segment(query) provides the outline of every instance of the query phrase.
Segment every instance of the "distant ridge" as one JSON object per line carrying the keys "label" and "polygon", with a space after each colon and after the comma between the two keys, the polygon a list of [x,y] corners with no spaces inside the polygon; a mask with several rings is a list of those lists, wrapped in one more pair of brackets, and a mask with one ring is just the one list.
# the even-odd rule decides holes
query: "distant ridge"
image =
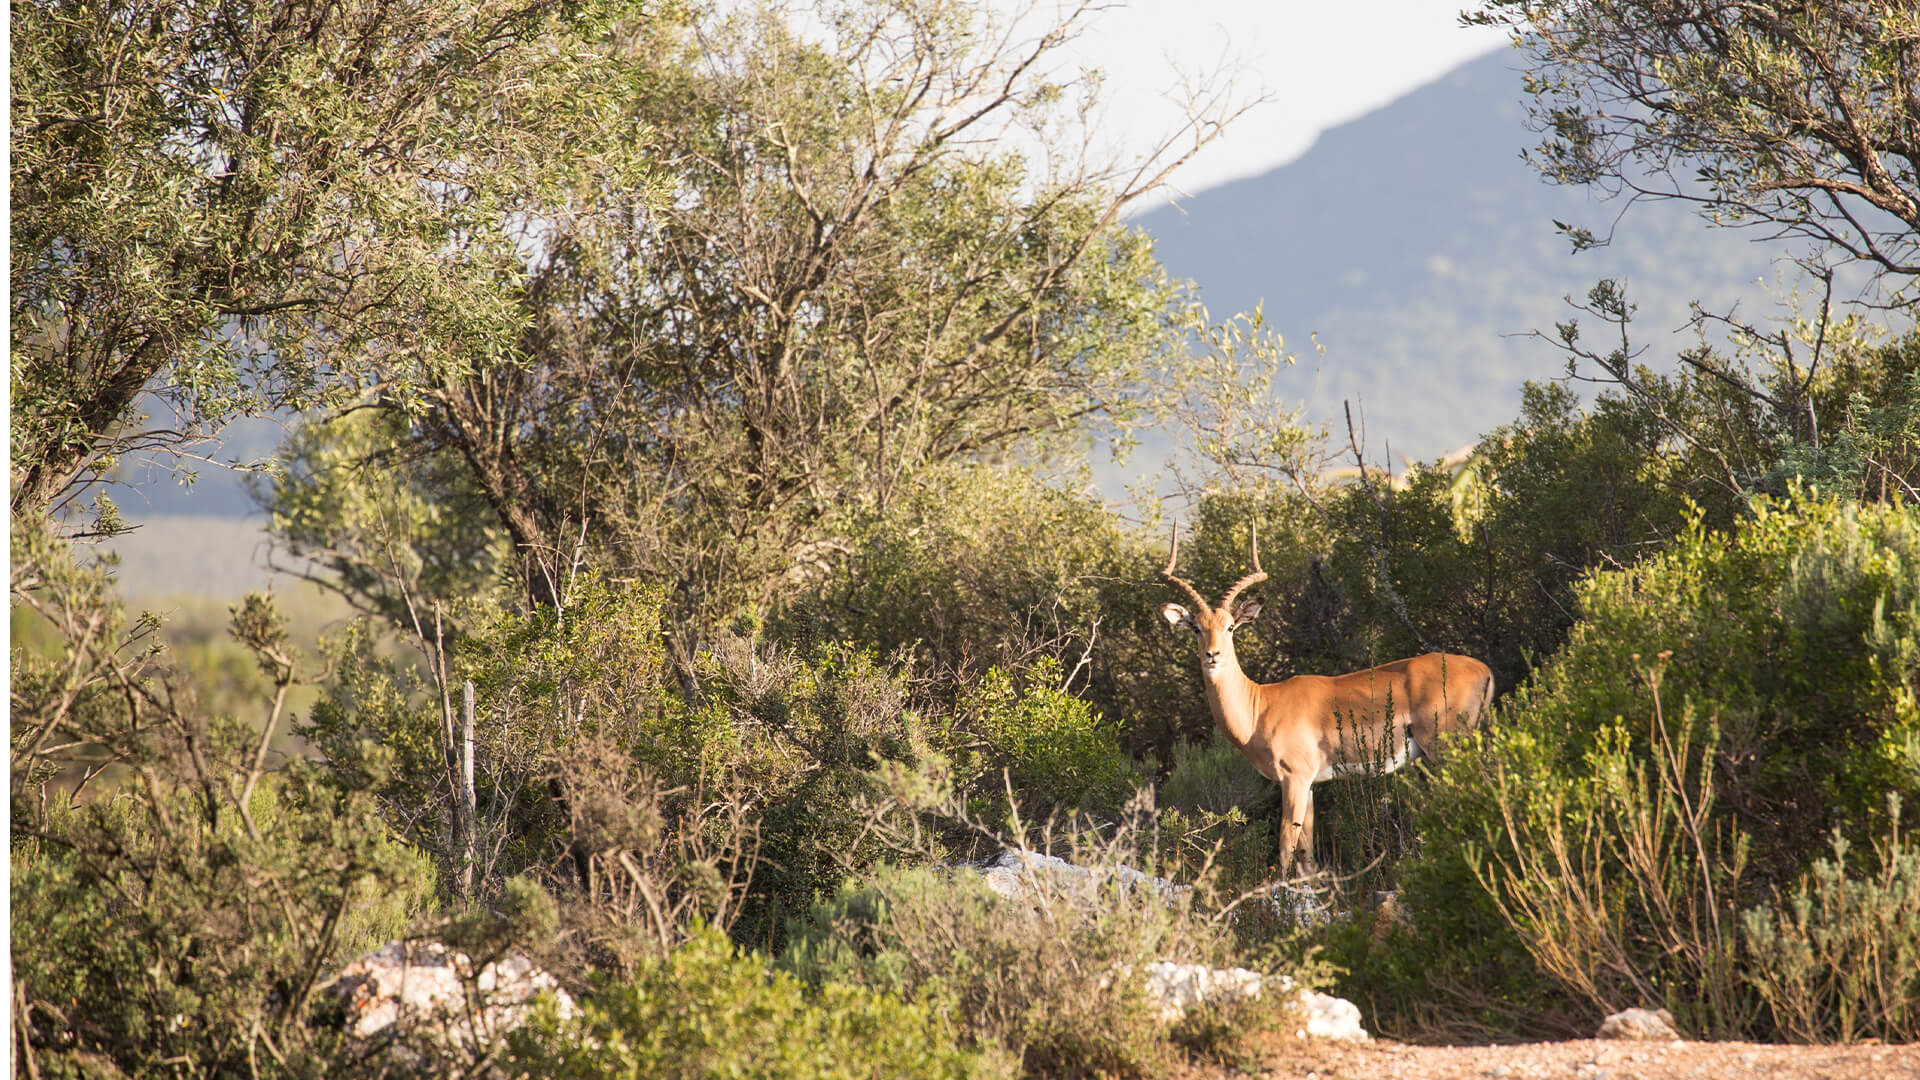
{"label": "distant ridge", "polygon": [[[1373,112],[1327,131],[1298,159],[1263,174],[1223,184],[1133,220],[1156,239],[1158,256],[1174,275],[1195,280],[1216,317],[1264,303],[1266,317],[1300,360],[1280,389],[1323,422],[1339,415],[1342,398],[1363,406],[1373,452],[1389,439],[1395,451],[1432,458],[1515,416],[1522,381],[1554,377],[1565,367],[1556,350],[1522,335],[1569,318],[1564,296],[1581,297],[1602,277],[1624,278],[1639,309],[1637,337],[1660,368],[1692,337],[1674,338],[1695,298],[1724,310],[1737,300],[1749,319],[1771,315],[1775,305],[1759,281],[1774,282],[1780,250],[1755,244],[1751,233],[1709,228],[1682,205],[1640,203],[1622,216],[1610,247],[1573,256],[1554,219],[1606,231],[1625,205],[1545,183],[1519,156],[1538,139],[1527,127],[1517,52],[1505,48],[1468,63]],[[1315,331],[1328,353],[1316,355],[1307,338]]]}

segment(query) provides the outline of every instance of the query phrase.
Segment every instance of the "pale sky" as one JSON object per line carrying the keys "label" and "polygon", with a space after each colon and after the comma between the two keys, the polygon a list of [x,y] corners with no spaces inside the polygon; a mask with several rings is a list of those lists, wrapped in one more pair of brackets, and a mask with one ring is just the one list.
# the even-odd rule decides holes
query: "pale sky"
{"label": "pale sky", "polygon": [[1134,0],[1101,14],[1076,48],[1083,62],[1101,67],[1108,74],[1109,122],[1101,127],[1122,140],[1145,138],[1179,125],[1179,111],[1162,96],[1179,85],[1179,71],[1234,70],[1245,92],[1269,96],[1177,174],[1174,182],[1188,193],[1284,164],[1304,151],[1319,132],[1363,114],[1473,58],[1507,45],[1503,31],[1458,26],[1463,0]]}

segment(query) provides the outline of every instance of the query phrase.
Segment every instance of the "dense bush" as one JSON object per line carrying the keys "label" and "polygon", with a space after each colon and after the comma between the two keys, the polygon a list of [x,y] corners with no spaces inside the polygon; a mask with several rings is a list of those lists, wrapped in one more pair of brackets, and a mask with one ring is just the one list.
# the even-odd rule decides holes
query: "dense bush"
{"label": "dense bush", "polygon": [[887,763],[915,763],[931,751],[938,736],[910,705],[906,672],[862,648],[821,644],[803,652],[732,638],[717,645],[705,670],[699,704],[688,711],[698,724],[724,732],[736,748],[731,757],[717,757],[706,766],[717,772],[707,787],[718,790],[725,776],[738,785],[739,797],[754,803],[761,849],[743,940],[776,940],[787,918],[807,907],[817,893],[831,893],[848,873],[875,860],[882,850],[867,826],[874,771]]}
{"label": "dense bush", "polygon": [[1227,888],[1253,888],[1268,879],[1278,851],[1277,833],[1272,823],[1279,810],[1277,785],[1259,773],[1237,747],[1217,733],[1205,741],[1174,744],[1168,773],[1157,789],[1162,857],[1170,864],[1184,866],[1198,865],[1211,861]]}
{"label": "dense bush", "polygon": [[1018,1057],[1027,1075],[1158,1075],[1188,1048],[1231,1055],[1235,1040],[1285,1008],[1272,1000],[1202,1011],[1170,1029],[1144,995],[1138,973],[1157,960],[1222,963],[1234,955],[1227,920],[1200,910],[1192,892],[1166,897],[1151,887],[1129,884],[1113,872],[1119,843],[1077,843],[1073,861],[1091,871],[1074,877],[1038,872],[1026,879],[1032,892],[1019,899],[1001,898],[968,871],[879,868],[817,905],[793,932],[783,963],[816,982],[845,981],[932,1002],[959,1021],[964,1036],[975,1045],[1004,1047]]}
{"label": "dense bush", "polygon": [[[1329,498],[1328,509],[1335,522],[1327,570],[1348,607],[1339,620],[1340,636],[1365,648],[1347,658],[1353,665],[1390,659],[1438,646],[1489,662],[1502,689],[1520,685],[1535,665],[1558,649],[1575,622],[1577,584],[1594,569],[1632,565],[1681,534],[1694,514],[1716,527],[1731,522],[1736,508],[1730,493],[1703,481],[1697,461],[1671,449],[1669,434],[1648,408],[1615,394],[1602,394],[1584,410],[1574,392],[1557,383],[1528,383],[1519,418],[1485,435],[1460,471],[1417,467],[1398,487],[1354,485]],[[1697,387],[1684,383],[1671,392],[1698,408]]]}
{"label": "dense bush", "polygon": [[1828,492],[1867,501],[1895,501],[1919,497],[1912,484],[1920,476],[1920,334],[1883,351],[1889,362],[1879,373],[1881,379],[1846,395],[1846,408],[1821,444],[1798,444],[1788,447],[1762,486],[1779,493],[1796,480]]}
{"label": "dense bush", "polygon": [[1849,858],[1849,844],[1835,836],[1832,859],[1818,859],[1790,892],[1782,890],[1770,904],[1741,913],[1746,949],[1752,961],[1746,976],[1766,1004],[1777,1030],[1797,1040],[1811,1042],[1851,1042],[1868,1036],[1903,1042],[1920,1041],[1920,848],[1909,830],[1904,836],[1896,826],[1865,860]]}
{"label": "dense bush", "polygon": [[1920,508],[1859,507],[1808,497],[1789,503],[1756,502],[1752,518],[1729,535],[1695,527],[1671,550],[1633,571],[1597,575],[1582,591],[1582,622],[1566,648],[1515,701],[1511,714],[1539,730],[1564,732],[1560,752],[1570,765],[1590,748],[1601,726],[1614,717],[1649,717],[1653,691],[1640,675],[1661,652],[1672,651],[1661,686],[1669,701],[1687,703],[1720,726],[1725,809],[1754,839],[1754,862],[1769,884],[1789,880],[1824,849],[1827,834],[1837,825],[1862,846],[1887,827],[1886,794],[1899,793],[1912,804],[1920,783]]}
{"label": "dense bush", "polygon": [[336,794],[309,770],[297,769],[256,789],[246,818],[205,792],[178,791],[151,801],[107,800],[72,809],[56,804],[41,823],[16,822],[12,858],[12,952],[14,976],[43,1074],[103,1058],[130,1074],[241,1075],[271,1055],[301,1061],[332,1053],[333,1036],[307,1017],[315,990],[331,966],[404,933],[432,910],[432,868],[391,837],[363,798],[336,807]]}
{"label": "dense bush", "polygon": [[783,1080],[885,1077],[920,1078],[1001,1076],[1007,1067],[991,1053],[958,1047],[952,1026],[939,1009],[874,990],[835,982],[811,988],[790,973],[772,969],[756,954],[741,951],[717,929],[701,929],[667,956],[645,962],[630,979],[601,985],[583,1002],[581,1018],[567,1023],[551,1012],[514,1034],[504,1065],[512,1075],[580,1080],[639,1076],[669,1078],[750,1077]]}
{"label": "dense bush", "polygon": [[859,519],[842,544],[817,551],[817,561],[803,564],[809,589],[797,590],[777,632],[868,643],[885,653],[910,649],[923,671],[964,682],[994,665],[1012,666],[1086,640],[1096,622],[1111,622],[1107,594],[1118,580],[1138,574],[1120,520],[1096,498],[1052,484],[1028,469],[969,464],[937,468],[924,482]]}
{"label": "dense bush", "polygon": [[[920,721],[908,705],[905,675],[865,650],[831,644],[792,649],[729,635],[714,640],[687,684],[669,682],[661,634],[661,594],[584,580],[564,604],[521,617],[486,607],[462,612],[470,631],[453,650],[452,678],[471,676],[476,690],[478,824],[482,879],[494,886],[512,874],[552,867],[557,850],[571,853],[552,888],[569,880],[586,907],[627,908],[638,863],[646,876],[664,875],[674,898],[709,893],[701,902],[664,904],[681,915],[640,935],[653,949],[685,932],[694,916],[726,926],[744,915],[748,937],[762,938],[862,861],[860,797],[876,762],[913,760],[927,743]],[[305,731],[344,780],[357,779],[369,752],[400,763],[380,790],[394,825],[450,869],[457,860],[450,784],[439,730],[450,720],[450,695],[418,672],[381,659],[363,633]]]}
{"label": "dense bush", "polygon": [[1192,657],[1167,635],[1155,611],[1167,592],[1155,574],[1166,538],[1131,535],[1120,515],[1087,492],[1072,490],[1025,467],[971,465],[941,469],[936,479],[864,516],[839,550],[824,552],[768,630],[784,640],[841,640],[865,644],[886,655],[912,655],[921,695],[942,712],[969,693],[992,667],[1021,679],[1030,667],[1053,658],[1072,678],[1055,680],[1107,718],[1130,753],[1161,749],[1183,725],[1205,723],[1205,707],[1167,676]]}
{"label": "dense bush", "polygon": [[1010,784],[1030,813],[1079,808],[1113,814],[1132,796],[1141,778],[1121,748],[1115,726],[1106,722],[1091,704],[1066,692],[1059,661],[1045,656],[1024,673],[1024,689],[1017,687],[1012,674],[994,667],[962,699],[959,718],[968,728],[984,736],[988,746],[983,758],[985,785],[996,792]]}
{"label": "dense bush", "polygon": [[1424,979],[1480,998],[1489,1022],[1540,1023],[1542,1000],[1575,1013],[1656,999],[1700,1031],[1770,1034],[1740,958],[1739,910],[1769,901],[1809,871],[1836,830],[1860,851],[1873,851],[1891,827],[1889,793],[1913,804],[1920,782],[1920,509],[1849,505],[1805,496],[1788,503],[1757,501],[1748,520],[1727,534],[1696,525],[1671,549],[1633,569],[1598,574],[1580,588],[1581,618],[1564,649],[1506,703],[1492,732],[1453,757],[1419,816],[1425,845],[1403,874],[1420,942],[1434,958]]}
{"label": "dense bush", "polygon": [[[432,908],[431,869],[386,828],[363,791],[328,784],[309,766],[272,757],[288,698],[308,672],[269,598],[257,593],[230,608],[233,651],[252,657],[254,673],[223,662],[202,697],[194,672],[176,668],[154,615],[130,619],[112,592],[111,563],[88,559],[55,537],[46,521],[16,522],[11,541],[15,617],[33,628],[10,653],[12,940],[18,1060],[25,1072],[169,1072],[180,1076],[233,1075],[275,1067],[324,1071],[335,1038],[308,1020],[314,990],[331,965],[409,926]],[[386,764],[369,754],[365,770],[376,777]]]}

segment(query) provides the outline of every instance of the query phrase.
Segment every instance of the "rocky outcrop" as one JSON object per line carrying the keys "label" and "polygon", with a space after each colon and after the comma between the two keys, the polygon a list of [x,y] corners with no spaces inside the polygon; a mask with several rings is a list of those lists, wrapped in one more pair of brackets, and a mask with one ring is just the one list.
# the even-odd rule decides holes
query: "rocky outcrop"
{"label": "rocky outcrop", "polygon": [[1158,1006],[1162,1020],[1174,1023],[1194,1008],[1207,1004],[1261,999],[1269,984],[1283,996],[1302,1022],[1297,1034],[1302,1037],[1364,1042],[1371,1038],[1362,1025],[1358,1008],[1348,1000],[1297,987],[1292,979],[1282,975],[1271,979],[1245,968],[1218,969],[1199,964],[1181,964],[1163,961],[1146,966],[1144,987],[1149,999]]}
{"label": "rocky outcrop", "polygon": [[1304,1023],[1298,1032],[1300,1036],[1344,1041],[1367,1042],[1371,1037],[1362,1024],[1360,1011],[1354,1003],[1345,999],[1310,990],[1302,990],[1297,993],[1296,1008]]}
{"label": "rocky outcrop", "polygon": [[1202,964],[1183,964],[1161,961],[1146,966],[1145,989],[1148,998],[1158,1006],[1162,1021],[1175,1022],[1192,1009],[1207,1004],[1260,999],[1263,991],[1263,975],[1244,968],[1215,969]]}
{"label": "rocky outcrop", "polygon": [[[1037,898],[1043,881],[1077,892],[1094,892],[1110,880],[1128,888],[1144,888],[1172,902],[1191,893],[1191,886],[1180,885],[1126,866],[1081,867],[1055,856],[1009,847],[984,864],[969,864],[993,891],[1009,899],[1031,901]],[[1310,890],[1277,885],[1254,899],[1268,906],[1275,914],[1305,922],[1326,920],[1326,908]]]}
{"label": "rocky outcrop", "polygon": [[1650,1010],[1639,1008],[1630,1008],[1605,1018],[1595,1036],[1602,1039],[1671,1041],[1679,1039],[1672,1016],[1666,1009]]}
{"label": "rocky outcrop", "polygon": [[512,954],[477,968],[468,956],[435,942],[395,942],[355,959],[337,975],[326,991],[343,1011],[347,1033],[361,1039],[384,1038],[407,1042],[422,1041],[441,1049],[460,1051],[486,1047],[526,1021],[539,994],[552,995],[562,1018],[576,1015],[575,1003],[554,977],[523,955]]}

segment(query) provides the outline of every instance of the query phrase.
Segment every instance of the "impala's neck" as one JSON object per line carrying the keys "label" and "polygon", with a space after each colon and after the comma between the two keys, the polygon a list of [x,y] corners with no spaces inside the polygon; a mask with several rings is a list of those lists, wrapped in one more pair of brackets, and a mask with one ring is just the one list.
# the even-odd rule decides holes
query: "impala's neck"
{"label": "impala's neck", "polygon": [[1207,702],[1217,726],[1236,746],[1245,747],[1251,742],[1255,729],[1255,703],[1257,685],[1245,675],[1229,645],[1210,668],[1203,660],[1203,678]]}

